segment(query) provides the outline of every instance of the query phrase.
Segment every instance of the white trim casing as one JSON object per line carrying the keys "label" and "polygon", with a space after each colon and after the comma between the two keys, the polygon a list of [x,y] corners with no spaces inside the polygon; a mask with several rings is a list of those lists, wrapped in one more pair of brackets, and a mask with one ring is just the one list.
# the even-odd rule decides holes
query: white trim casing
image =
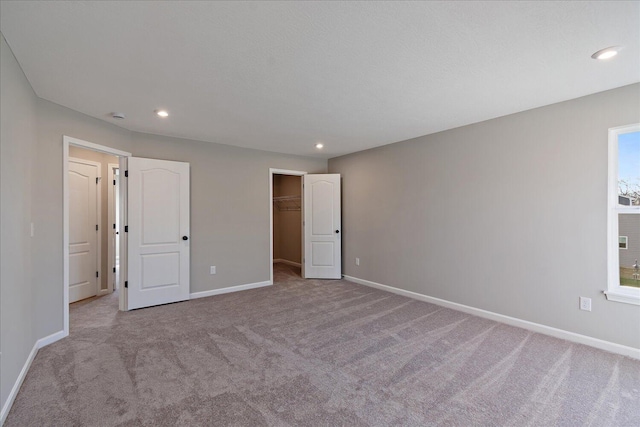
{"label": "white trim casing", "polygon": [[607,300],[637,305],[640,305],[640,288],[635,288],[620,285],[619,242],[618,214],[624,213],[635,214],[640,214],[640,207],[636,206],[620,206],[618,202],[618,135],[635,132],[640,132],[640,124],[634,124],[635,125],[622,126],[609,129],[608,134],[608,195],[607,218],[608,224],[607,233],[608,278],[607,289],[604,293]]}
{"label": "white trim casing", "polygon": [[216,289],[211,290],[192,293],[190,295],[190,299],[194,299],[207,297],[217,295],[242,291],[264,287],[273,285],[270,281],[262,281],[264,282],[259,282]]}
{"label": "white trim casing", "polygon": [[640,360],[640,349],[622,345],[575,333],[520,319],[473,307],[437,298],[402,289],[366,280],[346,275],[343,275],[344,279],[359,284],[371,287],[425,302],[431,303],[448,308],[484,318],[557,338],[597,348],[603,350]]}
{"label": "white trim casing", "polygon": [[635,305],[640,305],[640,300],[637,295],[637,293],[626,292],[623,290],[620,291],[612,290],[602,292],[605,294],[607,300],[610,301],[625,303]]}
{"label": "white trim casing", "polygon": [[119,263],[119,311],[127,311],[128,303],[128,289],[124,286],[126,281],[128,281],[128,233],[124,232],[125,226],[128,222],[128,181],[125,177],[125,174],[128,169],[128,158],[123,156],[119,158],[120,171],[119,190],[120,206],[119,236],[120,234],[119,245],[120,258]]}
{"label": "white trim casing", "polygon": [[121,157],[129,157],[133,155],[128,152],[97,144],[86,141],[76,138],[63,135],[63,142],[67,143],[68,145],[72,145],[88,149],[102,153],[108,154]]}
{"label": "white trim casing", "polygon": [[107,226],[109,231],[108,233],[108,254],[107,261],[108,259],[107,278],[107,288],[105,293],[110,293],[114,291],[115,274],[113,270],[115,266],[115,251],[114,240],[112,237],[113,231],[113,224],[115,224],[115,186],[113,183],[115,176],[114,169],[119,169],[119,164],[112,163],[108,163],[108,211],[108,219]]}
{"label": "white trim casing", "polygon": [[[273,265],[274,261],[273,254],[273,185],[273,176],[277,174],[299,176],[303,176],[308,173],[305,171],[300,171],[280,169],[273,168],[269,168],[269,201],[270,223],[270,249],[269,247],[270,255],[269,259],[270,263],[269,265],[270,275],[270,284],[273,284]],[[301,247],[301,252],[304,260],[304,229],[301,222],[301,240],[302,238]],[[302,213],[302,218],[304,221],[304,211]],[[303,210],[304,203],[302,201],[301,205]],[[304,192],[301,191],[302,197],[304,197]]]}

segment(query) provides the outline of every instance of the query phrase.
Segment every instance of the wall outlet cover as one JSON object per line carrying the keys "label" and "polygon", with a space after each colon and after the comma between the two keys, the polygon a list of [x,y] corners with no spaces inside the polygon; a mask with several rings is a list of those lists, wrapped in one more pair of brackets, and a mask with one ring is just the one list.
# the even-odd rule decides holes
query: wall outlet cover
{"label": "wall outlet cover", "polygon": [[591,311],[591,298],[581,297],[579,298],[580,304],[580,309],[583,310],[587,311]]}

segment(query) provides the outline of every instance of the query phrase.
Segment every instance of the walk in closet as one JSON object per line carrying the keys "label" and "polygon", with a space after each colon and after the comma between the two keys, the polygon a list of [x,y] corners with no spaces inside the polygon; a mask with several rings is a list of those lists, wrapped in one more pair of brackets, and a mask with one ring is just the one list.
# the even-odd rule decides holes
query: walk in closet
{"label": "walk in closet", "polygon": [[273,174],[273,245],[274,263],[283,263],[299,267],[301,263],[302,229],[302,182],[300,176]]}

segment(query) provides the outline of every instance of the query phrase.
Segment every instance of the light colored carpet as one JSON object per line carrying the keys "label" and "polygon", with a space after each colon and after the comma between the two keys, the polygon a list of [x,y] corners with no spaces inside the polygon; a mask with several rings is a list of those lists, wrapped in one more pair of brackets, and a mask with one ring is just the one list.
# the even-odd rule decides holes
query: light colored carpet
{"label": "light colored carpet", "polygon": [[214,425],[227,426],[290,425],[313,426],[411,425],[506,426],[640,426],[640,362],[619,356],[344,281],[302,281],[291,266],[278,265],[275,286],[124,313],[117,312],[117,301],[112,295],[71,306],[71,336],[40,350],[6,421],[6,426],[133,426]]}

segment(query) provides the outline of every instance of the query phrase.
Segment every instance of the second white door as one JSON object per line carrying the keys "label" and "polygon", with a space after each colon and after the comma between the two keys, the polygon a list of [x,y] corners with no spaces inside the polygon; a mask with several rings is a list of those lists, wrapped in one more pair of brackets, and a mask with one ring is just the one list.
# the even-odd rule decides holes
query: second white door
{"label": "second white door", "polygon": [[341,279],[341,205],[340,174],[309,174],[304,176],[304,278]]}
{"label": "second white door", "polygon": [[98,163],[77,159],[69,159],[69,166],[69,302],[71,303],[97,295],[99,282],[98,243],[98,226],[99,222],[98,215],[98,182],[100,168]]}

